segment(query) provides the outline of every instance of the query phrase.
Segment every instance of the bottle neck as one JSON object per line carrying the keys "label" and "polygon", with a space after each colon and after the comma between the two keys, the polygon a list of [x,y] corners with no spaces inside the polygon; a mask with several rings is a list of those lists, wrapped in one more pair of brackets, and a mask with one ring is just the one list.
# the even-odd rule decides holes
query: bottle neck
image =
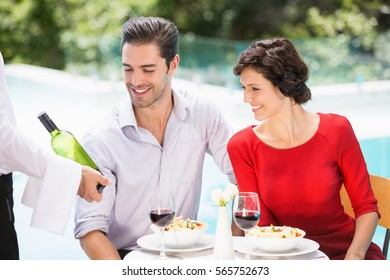
{"label": "bottle neck", "polygon": [[52,120],[47,114],[46,112],[43,112],[38,115],[38,118],[51,135],[53,136],[59,133],[59,129],[58,128]]}

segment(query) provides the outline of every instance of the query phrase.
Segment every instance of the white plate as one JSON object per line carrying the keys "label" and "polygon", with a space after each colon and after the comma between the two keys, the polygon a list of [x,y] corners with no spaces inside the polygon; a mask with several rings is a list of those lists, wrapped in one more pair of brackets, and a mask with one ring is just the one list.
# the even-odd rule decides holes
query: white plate
{"label": "white plate", "polygon": [[[204,234],[202,237],[193,247],[189,248],[170,248],[166,246],[165,247],[165,251],[168,252],[181,252],[179,253],[192,252],[199,251],[211,248],[214,246],[214,235],[208,234]],[[156,251],[160,251],[161,249],[161,239],[159,235],[155,234],[150,234],[142,237],[137,240],[137,244],[143,248],[149,250]]]}
{"label": "white plate", "polygon": [[[311,239],[303,238],[295,248],[289,251],[285,252],[275,252],[275,253],[267,251],[261,250],[252,244],[248,244],[249,254],[254,256],[277,257],[284,257],[301,255],[313,252],[319,249],[319,244]],[[246,253],[245,242],[244,237],[234,237],[234,249],[239,252]]]}

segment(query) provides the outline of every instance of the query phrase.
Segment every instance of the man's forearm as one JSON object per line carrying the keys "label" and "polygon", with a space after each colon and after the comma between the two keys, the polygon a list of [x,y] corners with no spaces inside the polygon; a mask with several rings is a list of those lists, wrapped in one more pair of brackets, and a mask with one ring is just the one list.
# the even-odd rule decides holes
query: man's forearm
{"label": "man's forearm", "polygon": [[110,240],[100,231],[93,231],[80,238],[80,244],[82,248],[87,255],[91,260],[121,260],[121,259],[116,249]]}

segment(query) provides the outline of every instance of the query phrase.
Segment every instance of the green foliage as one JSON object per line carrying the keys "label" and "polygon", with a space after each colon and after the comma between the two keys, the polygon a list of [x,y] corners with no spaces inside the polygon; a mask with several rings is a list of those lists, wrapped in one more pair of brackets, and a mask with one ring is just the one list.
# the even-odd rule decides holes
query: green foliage
{"label": "green foliage", "polygon": [[360,8],[356,5],[352,5],[347,8],[338,9],[334,14],[327,14],[323,13],[316,7],[310,8],[307,13],[306,23],[314,32],[318,36],[325,36],[333,38],[341,34],[354,39],[355,45],[357,47],[361,47],[366,50],[372,50],[374,42],[378,34],[375,29],[378,23],[374,16],[370,18],[361,12]]}
{"label": "green foliage", "polygon": [[[91,69],[96,68],[105,76],[118,75],[111,72],[112,66],[118,64],[118,44],[122,24],[130,17],[141,15],[150,16],[162,16],[175,22],[183,36],[181,53],[195,53],[182,63],[187,67],[198,66],[203,69],[203,56],[208,56],[208,69],[218,72],[224,72],[227,60],[234,58],[241,46],[233,41],[246,41],[272,36],[283,36],[294,40],[327,37],[351,42],[353,49],[349,44],[346,50],[363,51],[374,55],[383,52],[383,47],[377,46],[379,32],[386,32],[390,27],[390,6],[387,0],[245,0],[129,0],[91,1],[81,0],[0,0],[0,49],[7,62],[20,62],[75,71],[85,74],[90,73]],[[213,43],[214,49],[204,42],[204,37],[212,37],[222,39]],[[192,42],[190,36],[199,38]],[[209,51],[214,51],[212,55],[205,54]],[[220,45],[226,43],[227,49]]]}
{"label": "green foliage", "polygon": [[0,16],[1,20],[0,25],[1,29],[0,46],[5,58],[11,59],[15,62],[21,62],[47,66],[55,68],[61,68],[64,64],[64,60],[63,51],[58,46],[62,29],[58,22],[54,16],[55,2],[50,0],[38,0],[34,1],[28,0],[23,0],[19,1],[13,0],[2,0],[0,5]]}
{"label": "green foliage", "polygon": [[320,84],[343,83],[348,82],[361,82],[371,80],[390,79],[390,73],[385,74],[384,70],[388,68],[389,64],[379,60],[374,59],[372,56],[360,51],[353,45],[353,41],[349,40],[344,35],[340,35],[336,38],[330,38],[326,37],[307,40],[294,40],[295,45],[309,67],[310,73],[309,84]]}
{"label": "green foliage", "polygon": [[105,37],[119,36],[121,26],[127,18],[146,12],[154,2],[154,0],[143,0],[141,4],[136,0],[90,1],[84,0],[0,0],[0,44],[2,53],[7,61],[20,62],[62,69],[68,63],[67,59],[71,57],[83,62],[99,59],[99,46],[104,46]]}

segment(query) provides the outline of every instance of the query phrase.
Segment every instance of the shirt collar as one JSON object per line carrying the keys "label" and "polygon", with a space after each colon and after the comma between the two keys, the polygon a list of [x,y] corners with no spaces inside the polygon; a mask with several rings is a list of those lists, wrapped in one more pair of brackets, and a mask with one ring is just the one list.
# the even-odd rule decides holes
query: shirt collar
{"label": "shirt collar", "polygon": [[127,126],[130,126],[137,127],[137,123],[135,117],[131,100],[128,95],[118,106],[117,109],[117,116],[119,123],[121,129],[122,129]]}
{"label": "shirt collar", "polygon": [[187,97],[188,93],[186,92],[181,92],[177,93],[176,91],[171,91],[173,92],[174,106],[173,111],[176,116],[177,116],[178,120],[183,121],[187,114],[187,108],[189,107],[190,103]]}
{"label": "shirt collar", "polygon": [[[130,98],[126,97],[117,107],[117,115],[120,127],[122,129],[127,126],[132,126],[138,128],[137,123],[134,112],[133,106]],[[183,120],[186,116],[189,105],[190,104],[187,98],[188,93],[184,92],[177,93],[176,91],[172,90],[173,97],[174,101],[174,106],[173,110],[174,114],[179,120]]]}

